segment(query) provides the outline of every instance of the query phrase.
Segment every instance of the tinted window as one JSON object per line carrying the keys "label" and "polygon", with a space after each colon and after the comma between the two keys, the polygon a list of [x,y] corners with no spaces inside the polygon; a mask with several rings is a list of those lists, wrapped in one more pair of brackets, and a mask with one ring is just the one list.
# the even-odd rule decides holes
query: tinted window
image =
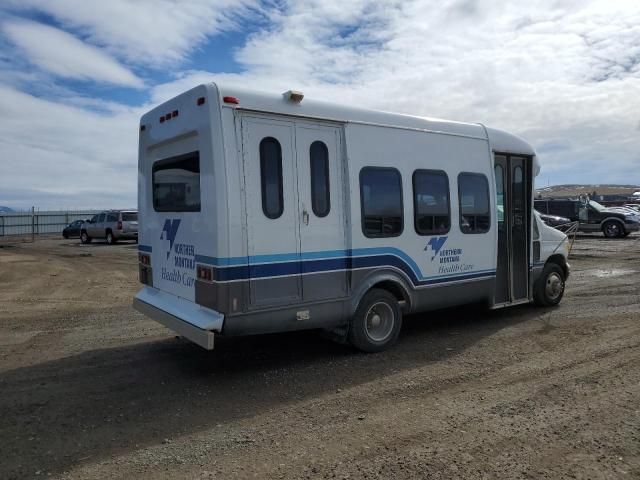
{"label": "tinted window", "polygon": [[450,207],[448,177],[444,171],[416,170],[413,175],[414,207],[414,217],[415,229],[418,234],[425,235],[439,234],[448,232],[450,228]]}
{"label": "tinted window", "polygon": [[199,152],[195,151],[187,154],[156,161],[153,166],[153,206],[156,211],[171,212],[196,212],[201,210],[200,191],[200,175]]}
{"label": "tinted window", "polygon": [[262,204],[263,212],[268,218],[275,219],[281,216],[283,212],[283,191],[282,168],[282,153],[280,144],[275,138],[267,137],[262,140],[259,147],[261,176]]}
{"label": "tinted window", "polygon": [[463,233],[483,233],[488,231],[490,227],[490,222],[489,193],[488,182],[485,176],[481,174],[469,173],[461,173],[458,177],[458,188],[460,212],[460,228]]}
{"label": "tinted window", "polygon": [[97,214],[95,215],[91,218],[90,222],[94,223],[97,222],[100,216],[101,215]]}
{"label": "tinted window", "polygon": [[109,213],[108,215],[107,213],[106,221],[109,222],[117,222],[118,220],[118,215],[115,213]]}
{"label": "tinted window", "polygon": [[360,183],[362,226],[364,235],[368,237],[390,237],[400,235],[403,229],[403,212],[401,179],[400,174],[396,169],[386,168],[364,167],[360,173]]}
{"label": "tinted window", "polygon": [[104,222],[105,220],[105,215],[106,214],[102,213],[98,215],[97,222],[100,223]]}
{"label": "tinted window", "polygon": [[324,217],[330,212],[329,169],[328,148],[322,141],[314,141],[310,147],[310,173],[312,210],[317,217]]}
{"label": "tinted window", "polygon": [[135,212],[123,212],[122,215],[122,221],[137,221],[138,217],[138,214]]}

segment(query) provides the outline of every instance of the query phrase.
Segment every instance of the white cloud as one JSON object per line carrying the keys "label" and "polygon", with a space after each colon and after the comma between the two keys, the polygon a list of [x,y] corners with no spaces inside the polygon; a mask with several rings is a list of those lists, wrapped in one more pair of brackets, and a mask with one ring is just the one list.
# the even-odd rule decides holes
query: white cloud
{"label": "white cloud", "polygon": [[109,205],[125,207],[136,204],[138,119],[143,111],[139,109],[125,108],[115,109],[108,104],[104,109],[109,113],[99,113],[63,103],[44,100],[8,87],[0,86],[0,115],[4,119],[0,124],[0,204],[11,204],[26,207],[33,204],[56,207],[104,207]]}
{"label": "white cloud", "polygon": [[5,0],[6,7],[18,11],[36,10],[52,16],[66,28],[77,30],[92,43],[103,47],[114,55],[136,63],[155,66],[181,61],[208,37],[230,29],[241,28],[242,19],[257,14],[259,9],[258,0],[191,0],[187,1],[165,0],[113,0],[88,2],[84,0]]}
{"label": "white cloud", "polygon": [[[576,0],[556,1],[532,0],[525,5],[485,0],[430,1],[406,0],[401,2],[314,0],[260,10],[269,23],[251,35],[235,55],[244,70],[239,74],[176,70],[175,81],[150,87],[152,106],[200,83],[216,80],[279,93],[291,88],[304,90],[306,97],[405,113],[485,123],[523,136],[538,149],[543,165],[540,181],[553,183],[640,183],[640,135],[640,5],[635,1]],[[69,178],[75,179],[76,205],[85,198],[96,199],[95,206],[135,204],[135,188],[138,116],[148,107],[133,108],[79,95],[59,102],[44,101],[5,87],[0,91],[0,192],[31,189],[59,196]],[[80,31],[96,45],[104,45],[112,54],[143,63],[178,61],[209,35],[236,26],[251,9],[220,6],[224,13],[213,13],[210,4],[195,2],[182,9],[172,2],[158,2],[154,9],[144,1],[126,4],[121,0],[97,3],[92,16],[73,0],[42,2],[23,0]],[[28,105],[24,112],[14,105]],[[174,32],[169,26],[175,16]]]}
{"label": "white cloud", "polygon": [[91,80],[101,83],[107,83],[139,88],[143,86],[142,80],[103,51],[96,47],[85,43],[66,32],[44,24],[28,21],[6,21],[2,29],[9,39],[21,50],[25,53],[29,61],[44,70],[60,77],[84,80]]}

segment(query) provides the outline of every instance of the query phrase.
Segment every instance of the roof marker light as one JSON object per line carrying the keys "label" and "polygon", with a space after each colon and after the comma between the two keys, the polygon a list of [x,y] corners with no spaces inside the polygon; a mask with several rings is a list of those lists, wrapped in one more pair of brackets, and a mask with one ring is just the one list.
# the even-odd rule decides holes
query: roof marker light
{"label": "roof marker light", "polygon": [[199,97],[197,100],[197,105],[199,106],[204,104],[205,102],[205,97]]}
{"label": "roof marker light", "polygon": [[173,118],[178,116],[179,115],[179,111],[178,110],[174,110],[171,115],[172,117]]}
{"label": "roof marker light", "polygon": [[161,116],[159,120],[161,124],[162,123],[166,120],[165,119],[164,114],[163,116]]}
{"label": "roof marker light", "polygon": [[170,120],[172,117],[172,116],[171,112],[167,113],[165,116],[166,120]]}
{"label": "roof marker light", "polygon": [[290,90],[282,94],[285,99],[295,103],[300,103],[304,97],[304,93],[300,91]]}
{"label": "roof marker light", "polygon": [[227,103],[235,104],[239,104],[239,100],[237,97],[229,96],[224,96],[223,99],[224,102]]}

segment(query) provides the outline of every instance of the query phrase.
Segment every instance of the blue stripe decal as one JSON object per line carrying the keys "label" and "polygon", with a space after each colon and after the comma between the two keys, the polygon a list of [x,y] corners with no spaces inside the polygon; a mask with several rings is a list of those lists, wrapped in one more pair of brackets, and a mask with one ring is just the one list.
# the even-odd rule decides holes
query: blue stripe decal
{"label": "blue stripe decal", "polygon": [[319,252],[305,252],[301,254],[281,254],[223,258],[209,257],[201,255],[196,255],[196,262],[215,266],[215,277],[217,281],[227,281],[263,278],[352,269],[390,266],[400,270],[409,278],[414,285],[422,285],[435,284],[450,281],[489,277],[494,277],[495,269],[456,273],[426,277],[422,273],[413,259],[399,249],[385,247],[381,248],[365,248],[350,250],[335,250]]}
{"label": "blue stripe decal", "polygon": [[152,247],[147,245],[140,245],[139,243],[138,248],[139,251],[147,252],[151,253],[152,251]]}

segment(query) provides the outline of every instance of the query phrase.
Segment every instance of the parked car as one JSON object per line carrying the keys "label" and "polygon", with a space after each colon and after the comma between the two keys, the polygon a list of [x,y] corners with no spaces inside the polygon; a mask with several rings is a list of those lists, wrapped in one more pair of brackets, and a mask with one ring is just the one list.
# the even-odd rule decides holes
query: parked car
{"label": "parked car", "polygon": [[80,235],[81,227],[85,220],[75,220],[63,229],[62,234],[65,239],[73,237],[79,237]]}
{"label": "parked car", "polygon": [[566,224],[572,221],[568,218],[560,216],[541,213],[539,212],[540,217],[543,222],[548,226],[555,227]]}
{"label": "parked car", "polygon": [[640,204],[626,204],[622,206],[633,210],[638,213],[640,213]]}
{"label": "parked car", "polygon": [[97,238],[106,240],[108,244],[113,244],[122,239],[138,240],[138,212],[133,210],[109,210],[97,214],[81,226],[80,238],[82,243],[90,243],[93,239]]}
{"label": "parked car", "polygon": [[569,218],[570,220],[579,222],[579,232],[595,232],[602,231],[606,237],[623,237],[634,231],[640,230],[640,216],[627,209],[619,207],[608,208],[592,200],[572,199],[535,199],[534,204],[535,209],[542,214],[557,215]]}

